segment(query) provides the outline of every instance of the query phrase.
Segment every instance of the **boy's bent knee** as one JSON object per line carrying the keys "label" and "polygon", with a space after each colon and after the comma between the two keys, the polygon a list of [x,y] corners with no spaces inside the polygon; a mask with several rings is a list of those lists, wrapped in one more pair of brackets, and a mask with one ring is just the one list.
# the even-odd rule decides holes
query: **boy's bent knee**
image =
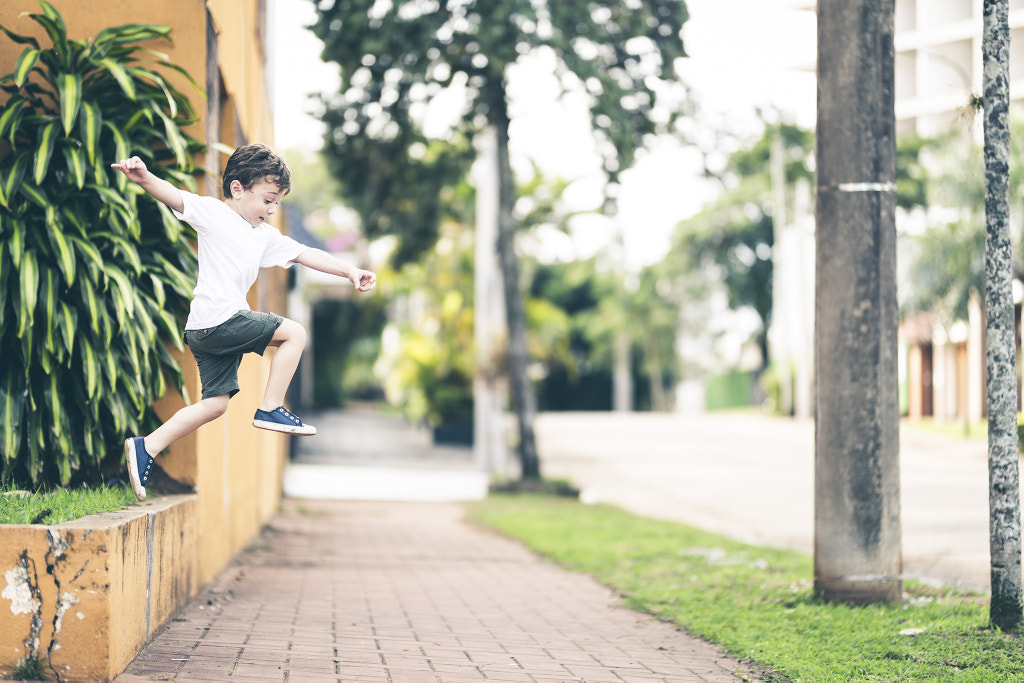
{"label": "boy's bent knee", "polygon": [[307,335],[305,328],[300,324],[292,320],[285,318],[274,334],[272,341],[273,345],[279,345],[286,342],[297,343],[305,346]]}
{"label": "boy's bent knee", "polygon": [[218,396],[202,399],[200,403],[211,420],[221,416],[227,412],[230,397],[227,393]]}

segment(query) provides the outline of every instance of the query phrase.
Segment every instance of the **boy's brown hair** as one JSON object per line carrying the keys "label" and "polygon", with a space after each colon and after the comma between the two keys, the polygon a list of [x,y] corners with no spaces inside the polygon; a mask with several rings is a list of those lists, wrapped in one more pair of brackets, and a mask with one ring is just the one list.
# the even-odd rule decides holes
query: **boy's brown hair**
{"label": "boy's brown hair", "polygon": [[260,143],[254,143],[237,148],[230,157],[225,167],[222,178],[222,189],[225,197],[231,197],[231,181],[238,180],[244,189],[249,189],[257,182],[264,179],[277,185],[286,194],[291,188],[291,174],[283,159],[277,155],[268,147]]}

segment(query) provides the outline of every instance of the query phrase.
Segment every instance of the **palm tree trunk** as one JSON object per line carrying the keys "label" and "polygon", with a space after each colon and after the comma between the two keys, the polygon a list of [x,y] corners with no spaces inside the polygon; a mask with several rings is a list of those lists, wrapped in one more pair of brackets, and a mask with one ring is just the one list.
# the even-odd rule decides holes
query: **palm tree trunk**
{"label": "palm tree trunk", "polygon": [[984,146],[986,193],[986,283],[985,308],[987,315],[987,374],[991,584],[990,621],[1003,629],[1015,628],[1022,619],[1021,546],[1018,458],[1016,359],[1013,301],[1011,287],[1014,260],[1009,227],[1009,151],[1010,135],[1008,126],[1009,80],[1008,0],[985,0],[983,45],[984,75]]}
{"label": "palm tree trunk", "polygon": [[536,411],[536,401],[528,372],[529,360],[526,339],[526,325],[522,295],[519,284],[519,271],[515,245],[516,224],[513,215],[515,193],[508,148],[509,128],[505,83],[501,81],[495,85],[493,96],[489,98],[489,117],[497,132],[497,145],[499,196],[499,214],[497,244],[498,258],[502,272],[508,331],[508,366],[513,404],[519,428],[519,453],[521,477],[525,479],[540,479],[540,466],[535,441],[533,424]]}

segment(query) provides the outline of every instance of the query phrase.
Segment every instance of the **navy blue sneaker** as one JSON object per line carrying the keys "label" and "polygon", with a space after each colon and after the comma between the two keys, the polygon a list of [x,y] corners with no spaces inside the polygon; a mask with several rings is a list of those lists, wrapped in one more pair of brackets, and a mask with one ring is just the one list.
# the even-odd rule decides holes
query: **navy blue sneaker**
{"label": "navy blue sneaker", "polygon": [[148,483],[153,468],[154,458],[147,453],[143,437],[133,437],[125,441],[124,449],[130,478],[135,495],[140,502],[146,499],[145,487]]}
{"label": "navy blue sneaker", "polygon": [[317,431],[315,426],[304,424],[300,419],[282,406],[272,411],[257,410],[254,417],[253,426],[263,429],[302,436],[315,435]]}

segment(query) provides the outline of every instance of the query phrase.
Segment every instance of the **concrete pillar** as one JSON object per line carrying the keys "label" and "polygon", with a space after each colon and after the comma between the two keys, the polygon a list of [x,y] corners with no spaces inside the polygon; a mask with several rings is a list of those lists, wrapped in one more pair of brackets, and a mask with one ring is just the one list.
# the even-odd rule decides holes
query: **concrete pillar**
{"label": "concrete pillar", "polygon": [[898,446],[898,388],[895,202],[895,154],[893,0],[818,0],[817,212],[815,342],[817,404],[815,475],[815,590],[826,599],[852,603],[899,600],[902,594]]}

